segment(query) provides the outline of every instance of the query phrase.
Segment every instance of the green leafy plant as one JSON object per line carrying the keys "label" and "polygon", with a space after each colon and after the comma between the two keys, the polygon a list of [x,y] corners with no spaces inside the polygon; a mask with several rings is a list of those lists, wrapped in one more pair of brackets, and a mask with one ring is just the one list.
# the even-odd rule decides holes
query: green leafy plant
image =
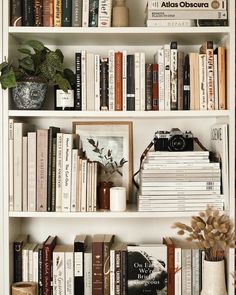
{"label": "green leafy plant", "polygon": [[75,83],[75,76],[73,72],[69,69],[65,68],[63,64],[64,57],[60,49],[53,51],[46,47],[45,47],[43,43],[37,40],[28,40],[25,44],[26,46],[18,49],[19,52],[25,56],[18,59],[16,63],[4,61],[4,62],[0,64],[0,70],[1,74],[0,78],[0,82],[3,89],[11,88],[16,86],[18,81],[28,81],[43,82],[49,84],[58,85],[63,91],[67,92]]}
{"label": "green leafy plant", "polygon": [[197,241],[199,247],[205,251],[205,259],[209,261],[220,261],[224,259],[226,250],[229,248],[235,248],[235,242],[236,238],[234,230],[234,226],[228,215],[223,213],[222,214],[217,210],[209,206],[205,211],[200,212],[198,216],[192,216],[190,226],[180,222],[176,222],[173,226],[173,228],[179,228],[177,234],[182,235],[187,235],[186,240],[191,241]]}
{"label": "green leafy plant", "polygon": [[123,175],[122,172],[121,168],[125,165],[124,164],[128,162],[128,161],[123,158],[118,162],[114,160],[112,154],[112,150],[110,149],[107,150],[107,153],[103,147],[101,149],[99,146],[99,141],[94,142],[96,141],[95,140],[91,138],[86,139],[88,140],[89,144],[91,144],[93,148],[93,152],[96,153],[99,159],[98,163],[104,175],[104,179],[105,177],[106,181],[109,181],[113,175],[117,173],[118,174],[121,176]]}

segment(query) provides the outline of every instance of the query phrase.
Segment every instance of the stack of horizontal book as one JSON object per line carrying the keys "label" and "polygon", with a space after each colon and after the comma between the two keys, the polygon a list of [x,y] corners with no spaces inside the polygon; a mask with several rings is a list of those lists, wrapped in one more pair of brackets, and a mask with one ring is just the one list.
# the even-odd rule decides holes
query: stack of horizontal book
{"label": "stack of horizontal book", "polygon": [[140,192],[138,203],[138,211],[198,211],[206,208],[207,204],[223,210],[224,204],[221,194],[221,175],[220,164],[210,162],[209,157],[209,151],[196,151],[176,152],[164,151],[166,152],[150,151],[144,161],[142,166]]}
{"label": "stack of horizontal book", "polygon": [[[193,0],[183,1],[175,0],[171,1],[161,0],[148,0],[145,13],[145,22],[148,27],[187,27],[197,25],[203,25],[208,23],[210,25],[226,25],[227,17],[227,5],[226,0],[221,0],[214,3],[210,0],[197,1]],[[216,22],[212,22],[213,19]]]}

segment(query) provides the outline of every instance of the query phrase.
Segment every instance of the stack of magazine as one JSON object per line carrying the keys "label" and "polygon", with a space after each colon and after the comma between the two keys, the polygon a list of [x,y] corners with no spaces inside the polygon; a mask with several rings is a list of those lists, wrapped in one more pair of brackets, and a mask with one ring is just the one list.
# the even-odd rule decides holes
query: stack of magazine
{"label": "stack of magazine", "polygon": [[138,210],[141,211],[198,211],[206,209],[207,205],[212,206],[220,210],[224,210],[224,201],[221,195],[221,174],[220,163],[216,162],[210,162],[209,157],[209,151],[190,151],[180,152],[166,151],[162,152],[158,151],[149,151],[143,162],[140,174],[140,193],[138,203]]}
{"label": "stack of magazine", "polygon": [[147,0],[147,4],[145,14],[145,22],[147,27],[188,27],[197,25],[198,26],[223,26],[227,24],[227,0],[220,0],[216,1],[210,0],[203,0],[199,1],[193,0],[183,1],[175,0],[171,1],[163,0]]}

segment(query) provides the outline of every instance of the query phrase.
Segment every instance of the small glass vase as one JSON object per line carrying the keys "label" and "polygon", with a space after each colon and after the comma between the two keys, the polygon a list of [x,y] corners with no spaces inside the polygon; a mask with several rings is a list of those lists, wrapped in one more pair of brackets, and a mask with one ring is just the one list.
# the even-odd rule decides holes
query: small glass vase
{"label": "small glass vase", "polygon": [[100,182],[98,186],[98,203],[99,209],[104,210],[110,210],[110,188],[111,188],[113,184],[112,182],[108,182],[102,181],[104,182]]}
{"label": "small glass vase", "polygon": [[225,264],[224,260],[220,261],[210,261],[204,260],[203,264],[202,275],[202,284],[203,284],[202,288],[201,295],[227,295],[227,293],[225,281]]}

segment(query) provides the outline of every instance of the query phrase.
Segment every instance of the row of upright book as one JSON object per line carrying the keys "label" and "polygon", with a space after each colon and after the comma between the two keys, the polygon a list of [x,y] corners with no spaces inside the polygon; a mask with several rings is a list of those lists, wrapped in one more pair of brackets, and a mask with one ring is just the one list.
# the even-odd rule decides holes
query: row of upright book
{"label": "row of upright book", "polygon": [[111,18],[112,0],[75,0],[71,1],[63,0],[34,0],[36,1],[28,0],[11,0],[11,26],[34,26],[57,27],[111,27]]}
{"label": "row of upright book", "polygon": [[145,23],[147,27],[165,27],[169,26],[178,27],[189,27],[198,25],[201,26],[222,26],[227,25],[227,0],[221,0],[214,2],[210,0],[198,1],[193,0],[183,1],[173,0],[175,1],[157,0],[148,0],[147,5],[145,11]]}
{"label": "row of upright book", "polygon": [[225,48],[221,46],[214,49],[212,41],[207,41],[200,47],[199,52],[194,52],[186,53],[182,50],[178,48],[177,42],[172,42],[159,48],[156,52],[152,63],[147,62],[144,52],[127,53],[127,50],[120,51],[110,50],[107,57],[102,57],[98,54],[85,51],[77,52],[75,58],[76,70],[75,104],[74,109],[85,111],[107,111],[132,111],[157,110],[161,111],[176,110],[225,110],[227,106],[226,99],[226,52]]}
{"label": "row of upright book", "polygon": [[86,235],[76,235],[73,245],[65,245],[57,244],[57,236],[50,236],[41,244],[30,242],[28,235],[21,235],[17,237],[13,244],[14,258],[14,282],[25,281],[35,282],[37,285],[37,294],[54,295],[64,294],[69,295],[117,295],[158,294],[172,294],[179,295],[190,294],[199,295],[201,288],[201,278],[202,252],[198,249],[183,248],[175,243],[171,238],[163,238],[163,243],[143,244],[129,244],[117,241],[114,235],[110,234],[97,234],[91,238]]}
{"label": "row of upright book", "polygon": [[39,129],[35,130],[34,126],[26,123],[16,122],[12,119],[9,120],[9,172],[10,176],[9,189],[9,211],[40,211],[77,212],[96,211],[97,205],[97,162],[89,161],[81,150],[78,134],[61,133],[60,128],[52,126],[47,129]]}

